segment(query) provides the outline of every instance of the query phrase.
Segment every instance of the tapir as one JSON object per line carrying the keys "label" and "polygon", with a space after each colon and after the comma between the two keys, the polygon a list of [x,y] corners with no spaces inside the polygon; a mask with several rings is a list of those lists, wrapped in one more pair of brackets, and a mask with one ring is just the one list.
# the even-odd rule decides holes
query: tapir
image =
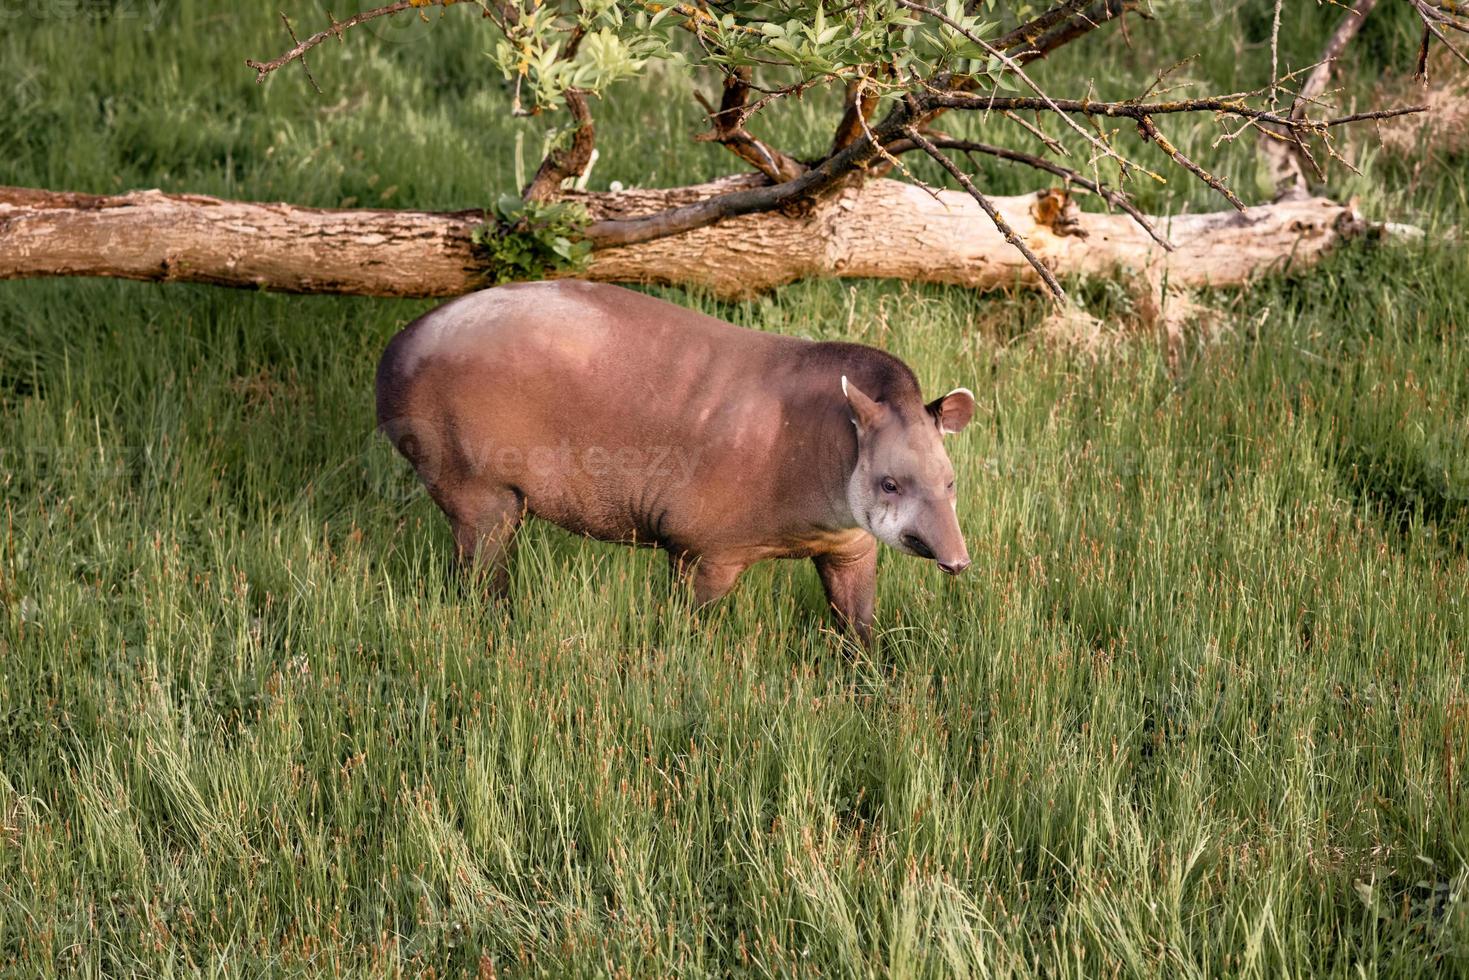
{"label": "tapir", "polygon": [[773,558],[811,558],[840,625],[871,645],[878,541],[958,575],[971,563],[957,518],[954,472],[942,438],[965,428],[974,414],[974,395],[964,387],[925,403],[912,370],[899,359],[874,347],[842,342],[821,342],[746,329],[634,291],[579,280],[503,285],[459,297],[416,319],[390,341],[377,369],[376,402],[379,427],[412,465],[451,525],[458,559],[501,593],[506,588],[508,548],[527,514],[591,538],[663,548],[679,577],[691,578],[694,602],[701,605],[725,595],[752,563]]}

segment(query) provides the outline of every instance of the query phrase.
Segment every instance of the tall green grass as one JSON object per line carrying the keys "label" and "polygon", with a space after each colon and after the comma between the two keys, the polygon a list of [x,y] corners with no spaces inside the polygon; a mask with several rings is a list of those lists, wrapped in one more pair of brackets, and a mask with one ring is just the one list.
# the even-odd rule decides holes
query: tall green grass
{"label": "tall green grass", "polygon": [[[814,573],[803,563],[759,566],[717,607],[694,614],[655,554],[589,543],[534,524],[521,535],[511,603],[495,606],[458,587],[443,521],[372,425],[372,368],[387,337],[429,304],[80,281],[0,284],[0,971],[8,975],[385,975],[1404,976],[1469,974],[1469,673],[1469,358],[1464,251],[1438,234],[1467,216],[1462,155],[1440,147],[1409,191],[1412,162],[1369,151],[1365,206],[1431,227],[1423,244],[1345,250],[1308,275],[1209,298],[1227,314],[1224,338],[1172,361],[1143,336],[1097,362],[1034,340],[1038,300],[887,283],[805,282],[738,306],[670,290],[668,297],[765,330],[878,344],[909,360],[927,390],[963,382],[980,394],[977,423],[951,443],[974,568],[957,581],[892,553],[880,561],[880,656],[855,656],[830,630]],[[540,131],[508,120],[471,13],[325,49],[312,61],[322,97],[293,68],[260,89],[241,62],[283,46],[275,14],[180,0],[154,22],[135,16],[12,17],[0,37],[0,182],[100,191],[149,186],[333,205],[468,207],[513,183],[516,135],[533,167]],[[601,107],[604,155],[592,182],[681,183],[726,171],[723,151],[687,140],[700,118],[677,79],[660,79]],[[1122,91],[1158,61],[1193,52],[1140,22],[1047,66],[1048,80]],[[1199,19],[1197,34],[1249,42],[1205,45],[1190,73],[1228,88],[1268,64],[1268,2]],[[1412,24],[1389,9],[1354,55],[1362,86],[1411,59]],[[830,106],[813,95],[766,124],[783,145],[816,149]],[[1304,3],[1287,11],[1286,56],[1307,64],[1335,12]],[[1177,140],[1247,188],[1256,164],[1244,147],[1212,156],[1203,124]],[[1152,208],[1214,207],[1205,190],[1179,179],[1149,193]],[[1034,178],[994,165],[981,171],[997,192],[1034,187]],[[1101,311],[1123,317],[1125,300],[1077,283]]]}

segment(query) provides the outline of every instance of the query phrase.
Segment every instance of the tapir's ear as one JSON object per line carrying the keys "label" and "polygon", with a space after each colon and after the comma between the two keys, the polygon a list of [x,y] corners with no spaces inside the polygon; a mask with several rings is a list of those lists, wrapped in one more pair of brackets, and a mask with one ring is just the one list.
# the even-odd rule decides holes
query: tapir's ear
{"label": "tapir's ear", "polygon": [[942,434],[946,435],[960,432],[970,423],[975,410],[975,402],[973,394],[968,389],[960,387],[928,404],[925,408],[935,420]]}
{"label": "tapir's ear", "polygon": [[848,401],[854,423],[860,431],[868,430],[878,422],[883,407],[869,397],[848,380],[846,376],[842,376],[841,381],[843,392]]}

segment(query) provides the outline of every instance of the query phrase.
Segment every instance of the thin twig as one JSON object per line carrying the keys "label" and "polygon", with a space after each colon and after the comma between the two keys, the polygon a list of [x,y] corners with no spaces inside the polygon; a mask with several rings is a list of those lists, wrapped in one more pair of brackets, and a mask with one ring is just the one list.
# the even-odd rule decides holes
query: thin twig
{"label": "thin twig", "polygon": [[944,168],[984,210],[1006,241],[1017,249],[1036,271],[1056,300],[1065,302],[1066,293],[1051,271],[1014,230],[992,202],[973,184],[972,180],[931,142],[913,127],[908,127],[905,131],[906,136]]}
{"label": "thin twig", "polygon": [[1031,123],[1014,112],[1003,112],[1003,116],[1020,126],[1045,145],[1048,150],[1062,156],[1070,156],[1069,152],[1064,145],[1044,132],[1036,125]]}
{"label": "thin twig", "polygon": [[1188,170],[1222,195],[1238,210],[1242,212],[1246,211],[1246,205],[1214,175],[1185,155],[1163,136],[1149,116],[1145,115],[1138,120],[1138,129],[1144,139],[1152,141],[1166,154],[1181,166]]}
{"label": "thin twig", "polygon": [[[968,153],[978,153],[1026,165],[1053,174],[1101,198],[1129,215],[1161,246],[1171,252],[1175,247],[1123,193],[1091,179],[1073,169],[1032,154],[980,142],[943,137],[931,137],[930,142],[939,149],[950,149]],[[898,154],[921,148],[917,144],[905,147],[901,141],[889,147],[889,153]]]}
{"label": "thin twig", "polygon": [[415,3],[411,0],[398,0],[398,2],[361,12],[343,21],[331,20],[331,26],[297,43],[291,50],[268,62],[247,59],[245,64],[257,71],[257,83],[262,83],[269,74],[291,62],[302,58],[305,53],[331,37],[335,37],[340,41],[346,31],[360,24],[380,17],[393,15],[408,9],[421,9],[427,6],[446,6],[445,0],[430,0],[426,3]]}
{"label": "thin twig", "polygon": [[[303,52],[299,59],[308,80],[317,94],[323,94],[322,90],[315,80]],[[280,16],[294,45],[299,47],[300,43],[286,14],[282,11]]]}
{"label": "thin twig", "polygon": [[891,166],[897,169],[936,200],[941,200],[938,191],[912,173],[890,150],[885,144],[874,135],[866,118],[859,115],[857,120],[866,139],[874,146],[879,157]]}
{"label": "thin twig", "polygon": [[1344,116],[1336,117],[1314,125],[1320,127],[1334,127],[1362,121],[1379,120],[1427,111],[1429,107],[1427,104],[1386,110],[1378,110],[1356,113]]}
{"label": "thin twig", "polygon": [[[1198,55],[1190,55],[1157,72],[1154,80],[1143,93],[1137,97],[1138,102],[1147,98],[1160,89],[1164,81],[1183,67],[1196,59]],[[1174,86],[1163,89],[1164,92],[1171,91]],[[1186,81],[1180,85],[1186,85]]]}

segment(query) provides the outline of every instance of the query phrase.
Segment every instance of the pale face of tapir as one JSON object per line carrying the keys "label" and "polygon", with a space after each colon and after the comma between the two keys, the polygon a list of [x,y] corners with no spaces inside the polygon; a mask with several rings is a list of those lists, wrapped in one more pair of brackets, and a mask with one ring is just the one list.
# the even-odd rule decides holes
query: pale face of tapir
{"label": "pale face of tapir", "polygon": [[971,392],[961,387],[917,410],[904,411],[871,399],[843,376],[842,384],[858,434],[858,458],[847,489],[848,502],[858,525],[897,550],[936,562],[941,570],[956,575],[969,566],[970,560],[957,518],[954,470],[943,445],[944,436],[962,431],[974,414],[975,402]]}

